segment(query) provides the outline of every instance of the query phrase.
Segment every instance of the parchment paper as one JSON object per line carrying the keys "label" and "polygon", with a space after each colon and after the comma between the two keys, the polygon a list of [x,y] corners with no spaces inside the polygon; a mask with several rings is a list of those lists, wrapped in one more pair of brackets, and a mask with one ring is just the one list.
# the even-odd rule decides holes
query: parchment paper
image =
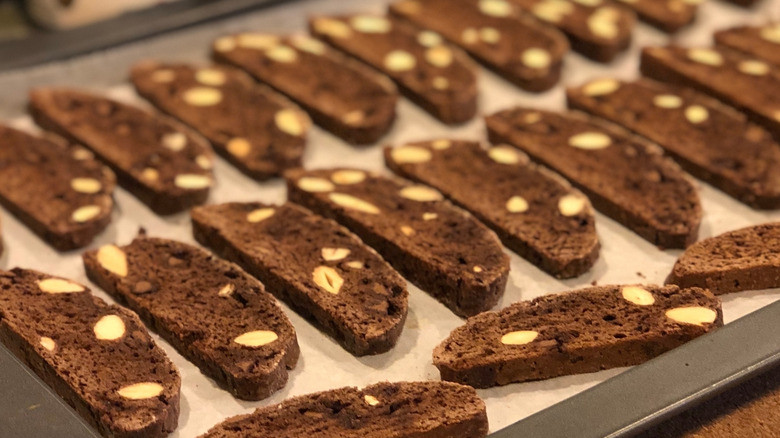
{"label": "parchment paper", "polygon": [[[361,358],[353,357],[303,319],[284,306],[298,333],[302,356],[284,389],[262,402],[238,401],[213,383],[163,341],[154,335],[181,371],[183,379],[180,425],[172,437],[194,437],[228,416],[250,412],[257,407],[274,404],[292,396],[349,385],[363,386],[379,381],[439,379],[431,360],[432,349],[453,329],[464,322],[446,308],[410,284],[410,309],[405,329],[395,349],[386,354]],[[0,90],[17,106],[20,94],[19,84],[82,85],[101,82],[90,78],[123,77],[126,66],[145,57],[206,62],[209,42],[221,33],[242,30],[273,31],[304,31],[306,14],[346,12],[381,12],[387,0],[315,0],[295,3],[166,36],[78,60],[37,68],[27,80],[23,71],[0,76]],[[681,251],[661,251],[603,215],[597,214],[597,229],[603,246],[599,260],[592,271],[576,279],[564,281],[554,279],[513,254],[510,281],[499,307],[545,294],[586,286],[592,283],[662,283]],[[608,371],[508,386],[478,391],[486,401],[492,432],[615,375],[622,370]],[[0,268],[29,267],[87,283],[79,252],[57,253],[6,212],[2,230],[7,250],[0,261]],[[161,219],[122,189],[117,189],[113,222],[89,248],[111,243],[126,244],[135,236],[139,227],[145,227],[149,234],[194,243],[187,213]],[[780,17],[780,1],[771,0],[762,2],[753,13],[715,1],[702,5],[697,24],[673,37],[681,44],[708,44],[712,30],[748,22],[761,22]],[[703,183],[697,181],[705,213],[700,235],[701,239],[736,228],[780,219],[780,213],[756,212]],[[637,75],[638,47],[669,42],[668,36],[643,24],[636,29],[633,49],[610,65],[599,65],[572,53],[567,59],[562,83],[574,85],[606,74],[628,79]],[[389,144],[441,136],[484,140],[484,129],[481,117],[459,128],[447,128],[407,101],[400,101],[398,123],[382,141]],[[306,167],[351,166],[377,170],[383,169],[380,145],[358,150],[317,128],[312,131],[305,159]],[[527,94],[482,69],[480,79],[480,111],[484,115],[516,104],[559,110],[565,108],[563,86],[541,95]],[[259,183],[247,178],[219,158],[215,167],[217,182],[209,203],[257,200],[280,203],[286,199],[282,181]],[[723,306],[727,323],[778,299],[777,291],[756,291],[723,296]],[[140,102],[128,85],[115,80],[111,89],[93,86],[96,91],[109,91],[112,96],[125,100]],[[13,125],[32,128],[28,118],[15,118]],[[103,292],[92,286],[95,294],[111,302]]]}

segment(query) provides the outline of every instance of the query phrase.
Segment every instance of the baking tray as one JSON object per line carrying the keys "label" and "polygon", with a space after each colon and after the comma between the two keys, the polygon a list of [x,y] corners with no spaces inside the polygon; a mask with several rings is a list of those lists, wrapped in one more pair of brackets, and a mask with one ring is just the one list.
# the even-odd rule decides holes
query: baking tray
{"label": "baking tray", "polygon": [[[438,373],[431,363],[431,351],[452,329],[464,323],[432,298],[410,285],[410,311],[404,331],[395,350],[378,356],[354,358],[309,323],[284,307],[297,330],[302,350],[301,360],[285,388],[262,402],[239,401],[217,387],[166,343],[154,336],[183,374],[181,427],[171,437],[194,437],[226,417],[251,411],[257,407],[277,403],[289,397],[346,385],[363,386],[382,380],[417,380],[438,379]],[[651,364],[664,363],[666,356],[627,371],[623,368],[478,391],[487,404],[493,433],[525,418],[518,427],[544,436],[580,416],[599,414],[597,406],[608,406],[616,393],[629,394],[665,381],[673,391],[656,396],[654,391],[641,395],[652,399],[646,404],[638,403],[631,413],[615,408],[600,411],[606,417],[591,421],[574,436],[602,436],[601,423],[627,434],[763,368],[758,340],[754,360],[745,362],[751,353],[744,351],[717,361],[725,367],[708,375],[685,380],[693,386],[682,387],[675,374]],[[0,102],[7,92],[12,98],[32,84],[89,86],[97,68],[101,76],[122,78],[129,64],[148,56],[205,63],[210,41],[224,33],[245,30],[288,32],[305,30],[305,16],[318,13],[379,12],[387,6],[388,0],[309,0],[236,16],[105,52],[30,70],[35,73],[27,85],[23,81],[29,70],[0,76]],[[561,281],[547,275],[510,253],[512,270],[505,295],[498,307],[550,293],[573,289],[591,284],[662,283],[681,251],[661,251],[603,215],[597,213],[597,229],[604,249],[593,270],[577,279]],[[87,283],[78,252],[60,254],[48,247],[15,219],[4,214],[3,233],[9,250],[0,260],[0,267],[27,266]],[[115,195],[117,207],[112,224],[89,248],[111,243],[127,244],[142,225],[152,234],[193,243],[187,214],[159,218],[121,188]],[[698,182],[705,214],[700,235],[701,239],[747,225],[780,220],[780,212],[754,211],[705,184]],[[607,74],[623,78],[636,77],[639,46],[668,43],[670,37],[643,25],[638,28],[631,52],[605,67],[573,54],[567,57],[562,81],[573,86]],[[479,118],[463,126],[447,128],[404,99],[399,102],[399,120],[382,143],[393,144],[435,136],[484,139],[484,125]],[[307,167],[353,166],[382,171],[381,147],[353,148],[327,133],[314,128],[304,162]],[[752,12],[713,1],[703,6],[697,25],[673,37],[682,45],[708,44],[713,30],[775,15],[780,11],[779,2],[764,1]],[[483,69],[480,74],[480,113],[486,114],[518,104],[556,110],[565,108],[563,86],[539,95],[525,93]],[[215,163],[217,182],[209,202],[262,200],[276,204],[285,200],[284,184],[279,180],[260,184],[244,176],[221,159]],[[731,322],[778,300],[777,291],[754,291],[723,296],[725,321],[731,325],[702,339],[719,339],[741,326]],[[119,99],[142,103],[127,85],[115,80],[109,88],[95,88]],[[749,346],[727,337],[702,353],[701,361],[718,350]],[[540,412],[560,402],[570,403],[561,416],[551,417]],[[12,119],[17,127],[32,128],[28,117]],[[699,343],[691,343],[669,355],[686,354]],[[513,436],[515,429],[508,429],[497,436]],[[94,294],[110,301],[104,293],[93,287]],[[770,306],[776,324],[778,309]]]}

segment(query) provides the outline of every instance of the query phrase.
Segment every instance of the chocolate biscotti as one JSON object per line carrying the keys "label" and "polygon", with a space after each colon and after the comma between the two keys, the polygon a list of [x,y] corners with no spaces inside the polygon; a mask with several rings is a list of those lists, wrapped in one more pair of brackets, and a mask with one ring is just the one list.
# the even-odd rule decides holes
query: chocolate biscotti
{"label": "chocolate biscotti", "polygon": [[154,342],[137,316],[124,308],[106,303],[90,294],[86,287],[71,281],[30,270],[16,268],[9,271],[0,271],[0,341],[106,438],[162,438],[171,433],[178,424],[181,379],[177,370],[164,353]]}
{"label": "chocolate biscotti", "polygon": [[310,20],[309,26],[313,35],[339,50],[367,64],[391,78],[405,96],[445,124],[458,124],[471,120],[475,114],[477,106],[477,79],[476,68],[466,55],[439,39],[420,38],[418,29],[396,18],[372,15],[349,15],[351,16],[316,17]]}
{"label": "chocolate biscotti", "polygon": [[777,66],[780,66],[780,23],[775,22],[759,26],[741,26],[719,31],[714,34],[714,39],[717,45],[736,50],[757,58],[764,60]]}
{"label": "chocolate biscotti", "polygon": [[570,49],[565,37],[553,27],[545,25],[527,16],[516,6],[505,0],[404,0],[390,5],[390,13],[429,31],[418,32],[417,40],[424,45],[437,44],[443,37],[462,48],[474,58],[507,80],[526,90],[537,92],[548,90],[559,81],[565,53]]}
{"label": "chocolate biscotti", "polygon": [[171,214],[180,212],[203,202],[207,199],[213,180],[211,169],[213,160],[211,148],[202,140],[169,119],[148,112],[110,99],[76,90],[57,88],[34,89],[30,94],[30,112],[39,125],[89,149],[112,169],[118,177],[119,184],[159,214]]}
{"label": "chocolate biscotti", "polygon": [[669,284],[675,284],[681,287],[704,287],[717,294],[749,290],[767,289],[780,287],[780,223],[770,223],[739,229],[700,241],[690,247],[679,257],[666,281]]}
{"label": "chocolate biscotti", "polygon": [[122,246],[108,245],[82,254],[87,277],[120,303],[137,312],[143,320],[204,373],[238,398],[259,401],[285,386],[288,378],[287,370],[295,367],[300,352],[294,328],[272,296],[265,292],[263,285],[235,265],[217,258],[202,249],[172,240],[138,237],[130,245]]}
{"label": "chocolate biscotti", "polygon": [[4,126],[0,125],[0,203],[39,236],[56,249],[63,251],[84,247],[109,224],[114,203],[112,197],[115,184],[115,176],[110,170],[92,158],[92,154],[78,146],[72,146],[38,137]]}
{"label": "chocolate biscotti", "polygon": [[776,138],[780,139],[780,67],[775,67],[754,58],[731,50],[719,48],[685,48],[674,46],[666,47],[649,47],[642,50],[640,69],[643,75],[662,81],[690,87],[711,95],[741,110],[753,121],[769,130]]}
{"label": "chocolate biscotti", "polygon": [[303,107],[317,124],[348,142],[355,144],[369,144],[375,142],[390,129],[396,114],[397,88],[388,78],[330,48],[320,41],[304,35],[283,36],[255,33],[242,33],[220,37],[212,45],[213,56],[216,61],[230,64],[245,70],[255,78],[282,93]]}
{"label": "chocolate biscotti", "polygon": [[266,284],[269,290],[303,316],[314,322],[319,328],[339,342],[347,350],[357,356],[386,352],[395,345],[401,333],[407,315],[408,297],[405,281],[379,255],[346,229],[333,221],[313,214],[303,208],[291,203],[275,206],[254,202],[250,203],[232,203],[200,207],[191,211],[195,239],[222,256],[239,264]]}
{"label": "chocolate biscotti", "polygon": [[398,175],[435,188],[456,204],[465,209],[494,230],[507,247],[543,270],[559,278],[575,277],[589,270],[598,258],[599,245],[592,208],[586,197],[559,176],[530,162],[524,154],[509,146],[497,146],[485,151],[477,142],[440,139],[432,141],[410,143],[396,148],[385,147],[385,164]]}
{"label": "chocolate biscotti", "polygon": [[658,147],[630,135],[622,129],[575,112],[561,114],[532,109],[514,108],[488,116],[486,120],[489,138],[494,144],[506,143],[521,149],[535,160],[559,173],[588,196],[596,209],[627,227],[648,241],[662,248],[683,248],[696,241],[702,214],[701,204],[694,187],[675,163],[663,155]]}
{"label": "chocolate biscotti", "polygon": [[300,166],[310,124],[308,116],[291,102],[264,86],[256,84],[250,77],[234,68],[218,66],[199,68],[184,64],[165,64],[148,61],[133,66],[131,79],[138,93],[164,112],[169,114],[193,128],[209,140],[217,152],[237,168],[252,178],[263,180],[279,175],[286,169]]}
{"label": "chocolate biscotti", "polygon": [[200,438],[268,437],[289,438],[307,437],[316,438],[478,438],[486,436],[488,429],[488,421],[484,403],[473,388],[446,382],[418,382],[378,383],[362,389],[348,387],[291,398],[277,405],[260,408],[250,414],[230,418],[212,428]]}
{"label": "chocolate biscotti", "polygon": [[585,111],[618,124],[660,145],[689,173],[711,184],[752,207],[772,209],[780,208],[780,147],[765,130],[747,121],[743,114],[691,89],[671,86],[644,79],[626,83],[615,79],[599,79],[567,91],[569,108]]}
{"label": "chocolate biscotti", "polygon": [[690,24],[695,20],[699,4],[705,0],[617,0],[617,1],[634,10],[642,20],[666,32],[674,32]]}
{"label": "chocolate biscotti", "polygon": [[627,286],[598,286],[560,294],[546,295],[530,301],[518,302],[497,312],[486,312],[469,319],[466,324],[456,329],[434,350],[433,360],[443,379],[482,388],[518,382],[537,380],[640,364],[722,325],[721,302],[711,292],[699,288],[681,289],[676,286]]}
{"label": "chocolate biscotti", "polygon": [[459,316],[471,316],[494,306],[503,294],[509,271],[509,257],[503,253],[498,236],[466,212],[444,200],[441,193],[427,186],[411,184],[407,181],[352,169],[306,170],[289,170],[286,175],[289,199],[323,216],[334,219],[351,230],[376,250],[407,279],[444,304]]}

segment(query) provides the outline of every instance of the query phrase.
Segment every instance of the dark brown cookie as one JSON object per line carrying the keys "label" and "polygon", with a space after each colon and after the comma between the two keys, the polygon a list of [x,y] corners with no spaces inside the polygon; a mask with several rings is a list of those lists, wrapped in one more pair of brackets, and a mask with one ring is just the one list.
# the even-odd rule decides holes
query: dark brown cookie
{"label": "dark brown cookie", "polygon": [[207,199],[213,180],[211,169],[213,160],[211,148],[201,139],[167,118],[103,97],[76,90],[53,88],[34,89],[30,94],[30,112],[39,125],[89,149],[116,173],[120,185],[133,194],[158,214],[171,214],[180,212],[203,202]]}
{"label": "dark brown cookie", "polygon": [[319,328],[334,338],[350,352],[358,356],[386,352],[394,346],[401,333],[407,315],[408,297],[405,281],[379,255],[346,229],[335,222],[313,214],[294,204],[275,206],[255,202],[242,204],[234,203],[200,207],[192,210],[193,233],[196,239],[222,256],[239,264],[266,284],[269,290],[303,316],[316,323]]}
{"label": "dark brown cookie", "polygon": [[0,341],[105,437],[120,438],[164,438],[175,429],[178,422],[181,379],[177,370],[164,353],[154,342],[137,316],[124,308],[106,303],[90,294],[87,288],[72,281],[29,270],[16,268],[9,271],[0,271]]}
{"label": "dark brown cookie", "polygon": [[270,34],[243,33],[220,37],[211,45],[214,60],[242,68],[258,80],[274,88],[299,104],[308,112],[316,123],[332,133],[353,144],[370,144],[375,142],[389,130],[396,116],[397,88],[388,78],[330,48],[318,40],[302,35],[282,37]]}
{"label": "dark brown cookie", "polygon": [[698,5],[704,0],[618,0],[618,2],[635,11],[642,20],[666,32],[675,32],[680,29],[691,24],[695,20],[698,9]]}
{"label": "dark brown cookie", "polygon": [[748,56],[723,48],[686,48],[670,46],[643,48],[640,68],[643,75],[662,81],[693,88],[713,96],[743,111],[749,119],[770,131],[776,138],[780,139],[780,67],[774,67]]}
{"label": "dark brown cookie", "polygon": [[251,177],[260,180],[278,176],[286,169],[300,166],[310,122],[308,116],[291,102],[264,86],[256,84],[250,77],[234,68],[219,66],[200,68],[184,64],[165,64],[148,61],[132,67],[131,79],[137,91],[161,110],[177,118],[197,131],[209,140],[217,152],[237,168]]}
{"label": "dark brown cookie", "polygon": [[498,236],[466,212],[444,200],[441,193],[427,186],[414,185],[407,181],[350,169],[338,169],[305,171],[301,169],[287,172],[288,198],[323,216],[334,219],[351,230],[376,250],[407,279],[443,303],[459,316],[470,316],[493,307],[504,293],[509,270],[509,257],[503,253]]}
{"label": "dark brown cookie", "polygon": [[717,45],[736,50],[771,63],[780,66],[780,23],[775,22],[760,26],[740,26],[719,31],[714,34],[714,39]]}
{"label": "dark brown cookie", "polygon": [[411,143],[395,148],[385,147],[385,164],[400,176],[436,188],[457,205],[469,211],[480,220],[494,230],[507,247],[547,272],[559,278],[575,277],[589,270],[598,258],[599,245],[592,208],[586,197],[553,172],[529,162],[528,157],[510,146],[497,146],[485,151],[478,142],[439,140]]}
{"label": "dark brown cookie", "polygon": [[276,437],[281,438],[452,438],[482,438],[488,433],[488,421],[484,403],[473,388],[446,382],[431,382],[378,383],[362,389],[348,387],[292,398],[277,405],[261,408],[250,414],[230,418],[210,429],[202,438]]}
{"label": "dark brown cookie", "polygon": [[249,400],[258,400],[268,397],[287,383],[288,370],[295,367],[300,352],[294,328],[272,296],[266,293],[263,285],[235,265],[222,260],[199,248],[171,240],[140,237],[124,247],[109,245],[84,253],[83,260],[88,277],[120,303],[137,312],[145,322],[204,373],[238,398]]}
{"label": "dark brown cookie", "polygon": [[766,289],[780,287],[780,227],[780,223],[770,223],[740,229],[703,240],[691,246],[677,260],[666,282],[684,287],[706,287],[716,294],[750,290]]}
{"label": "dark brown cookie", "polygon": [[390,77],[405,96],[443,122],[449,124],[456,124],[468,121],[475,115],[477,106],[477,77],[476,68],[468,57],[453,47],[439,40],[432,42],[418,39],[419,30],[405,22],[391,17],[368,15],[349,15],[351,16],[315,17],[309,23],[312,34],[339,50],[360,60]]}
{"label": "dark brown cookie", "polygon": [[434,350],[433,359],[443,379],[482,388],[518,382],[545,379],[564,375],[594,372],[606,369],[640,364],[724,324],[720,300],[708,291],[699,288],[681,289],[675,286],[599,286],[560,294],[546,295],[531,301],[518,302],[498,312],[486,312],[470,319],[462,326],[456,329]]}
{"label": "dark brown cookie", "polygon": [[438,44],[442,36],[467,51],[471,56],[509,81],[525,90],[537,92],[548,90],[559,81],[564,57],[569,50],[569,45],[564,35],[555,29],[529,17],[517,7],[504,0],[403,0],[390,6],[391,13],[422,28],[431,30],[418,32],[418,43],[429,45]]}
{"label": "dark brown cookie", "polygon": [[0,125],[0,203],[44,240],[58,250],[70,250],[86,246],[109,224],[114,203],[112,197],[115,184],[115,176],[109,169],[93,159],[91,153],[77,146],[68,146],[60,142],[55,142]]}
{"label": "dark brown cookie", "polygon": [[559,173],[588,196],[596,209],[627,227],[645,239],[662,248],[684,248],[696,240],[702,215],[702,211],[697,192],[680,168],[656,146],[634,137],[616,126],[572,112],[561,114],[532,109],[514,108],[488,116],[486,120],[489,138],[495,144],[506,143],[523,150],[535,160]]}
{"label": "dark brown cookie", "polygon": [[780,208],[780,147],[765,130],[747,121],[744,115],[708,97],[688,88],[675,87],[644,79],[626,83],[615,79],[599,79],[577,88],[570,88],[567,93],[569,107],[588,112],[616,123],[660,145],[688,172],[753,207],[771,209]]}

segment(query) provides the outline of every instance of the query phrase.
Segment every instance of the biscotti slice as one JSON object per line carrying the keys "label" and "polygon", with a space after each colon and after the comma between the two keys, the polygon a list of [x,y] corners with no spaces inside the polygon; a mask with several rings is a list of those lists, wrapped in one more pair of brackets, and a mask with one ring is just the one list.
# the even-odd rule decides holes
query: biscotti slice
{"label": "biscotti slice", "polygon": [[629,134],[616,126],[598,121],[576,112],[555,113],[532,109],[514,108],[488,116],[486,120],[489,138],[495,144],[510,144],[524,151],[535,160],[559,173],[587,195],[595,208],[661,248],[684,248],[696,240],[702,215],[702,211],[697,192],[681,170],[672,160],[664,156],[659,148]]}
{"label": "biscotti slice", "polygon": [[547,272],[559,278],[574,278],[590,269],[598,257],[599,245],[593,212],[586,197],[559,176],[530,162],[524,154],[508,146],[497,146],[485,151],[478,142],[439,139],[432,141],[410,143],[396,148],[385,147],[385,163],[393,171],[403,177],[436,188],[454,203],[469,211],[481,221],[494,230],[507,247]]}
{"label": "biscotti slice", "polygon": [[351,16],[314,17],[309,24],[312,34],[337,49],[367,64],[391,78],[405,96],[438,119],[447,124],[457,124],[472,120],[477,108],[477,78],[476,67],[466,55],[439,39],[420,39],[418,29],[396,18],[372,15],[349,15]]}
{"label": "biscotti slice", "polygon": [[[671,33],[691,24],[695,20],[698,9],[698,4],[704,0],[617,0],[617,1],[634,10],[642,20],[665,32]],[[548,0],[549,2],[554,3],[554,0]]]}
{"label": "biscotti slice", "polygon": [[747,121],[743,114],[691,89],[670,86],[645,79],[629,82],[612,79],[598,79],[577,88],[570,88],[567,93],[569,107],[588,112],[616,123],[660,145],[688,172],[720,189],[739,200],[754,207],[771,209],[780,208],[780,147],[765,130]]}
{"label": "biscotti slice", "polygon": [[408,297],[405,281],[379,255],[346,229],[335,222],[313,214],[303,208],[291,203],[275,206],[253,202],[249,203],[232,203],[200,207],[191,211],[195,239],[222,256],[239,264],[266,284],[269,290],[303,316],[313,321],[319,328],[339,342],[348,351],[357,356],[386,352],[395,345],[401,333],[407,315]]}
{"label": "biscotti slice", "polygon": [[308,116],[291,102],[264,86],[256,84],[249,76],[233,68],[221,66],[199,68],[184,64],[165,64],[148,61],[136,65],[132,70],[131,79],[137,91],[162,111],[171,115],[193,128],[209,140],[217,152],[237,168],[251,177],[260,180],[278,176],[286,169],[300,166],[310,124]]}
{"label": "biscotti slice", "polygon": [[235,265],[220,259],[199,248],[171,240],[139,236],[129,245],[120,247],[109,245],[82,254],[87,277],[119,302],[137,312],[143,320],[204,373],[239,399],[259,400],[267,397],[284,386],[289,378],[287,370],[295,367],[300,352],[294,328],[272,296],[265,292],[263,285]]}
{"label": "biscotti slice", "polygon": [[406,0],[390,5],[390,12],[427,30],[418,33],[418,42],[428,45],[437,44],[443,37],[467,51],[471,56],[507,80],[528,91],[541,92],[549,89],[559,82],[564,56],[569,50],[569,45],[564,35],[555,29],[529,17],[517,7],[504,0]]}
{"label": "biscotti slice", "polygon": [[518,382],[546,379],[565,375],[585,373],[640,364],[722,325],[721,301],[707,290],[697,288],[681,289],[676,286],[653,286],[627,285],[623,286],[598,286],[560,294],[553,294],[513,304],[497,312],[486,312],[469,319],[466,324],[456,329],[434,350],[433,360],[443,379],[482,388]]}
{"label": "biscotti slice", "polygon": [[775,22],[760,26],[741,26],[719,31],[714,34],[714,39],[717,45],[736,50],[776,65],[780,65],[780,23]]}
{"label": "biscotti slice", "polygon": [[325,169],[308,171],[297,169],[286,172],[289,199],[323,216],[335,219],[356,234],[377,251],[406,278],[444,304],[459,316],[470,316],[493,307],[504,293],[509,271],[509,257],[503,253],[500,242],[496,234],[466,212],[444,200],[441,193],[427,186],[413,184],[402,179],[382,176],[353,169]]}
{"label": "biscotti slice", "polygon": [[684,48],[675,46],[643,48],[640,68],[643,75],[662,81],[690,87],[711,95],[741,110],[753,121],[769,130],[776,138],[780,138],[780,67],[775,67],[754,58],[731,50],[719,48]]}
{"label": "biscotti slice", "polygon": [[124,308],[107,304],[91,294],[86,287],[71,281],[30,270],[16,268],[9,271],[0,271],[0,341],[106,438],[164,438],[175,429],[178,422],[181,379],[177,370],[164,353],[154,342],[137,316]]}
{"label": "biscotti slice", "polygon": [[740,229],[703,240],[691,246],[679,257],[666,281],[667,284],[675,284],[681,287],[705,287],[718,294],[749,290],[767,289],[780,287],[780,223],[769,223]]}
{"label": "biscotti slice", "polygon": [[86,246],[109,224],[114,203],[112,197],[115,184],[115,176],[109,169],[93,159],[92,154],[82,148],[44,139],[4,126],[0,125],[0,203],[50,245],[61,251],[70,250]]}
{"label": "biscotti slice", "polygon": [[353,144],[370,144],[375,142],[389,130],[395,118],[398,92],[394,84],[386,77],[330,48],[318,40],[302,35],[296,35],[284,37],[270,34],[243,33],[220,37],[211,45],[214,60],[242,68],[258,80],[274,88],[299,104],[308,112],[316,123],[332,133]]}
{"label": "biscotti slice", "polygon": [[118,177],[119,184],[159,214],[171,214],[183,211],[206,200],[213,180],[211,169],[213,160],[211,148],[179,125],[168,119],[110,99],[76,90],[56,88],[34,89],[30,94],[30,112],[39,125],[89,149],[112,169]]}
{"label": "biscotti slice", "polygon": [[480,438],[486,436],[488,429],[488,420],[484,403],[473,388],[447,382],[418,382],[378,383],[362,389],[347,387],[291,398],[277,405],[260,408],[250,414],[230,418],[210,429],[202,438],[276,437],[281,438],[444,438],[448,437],[469,438]]}

